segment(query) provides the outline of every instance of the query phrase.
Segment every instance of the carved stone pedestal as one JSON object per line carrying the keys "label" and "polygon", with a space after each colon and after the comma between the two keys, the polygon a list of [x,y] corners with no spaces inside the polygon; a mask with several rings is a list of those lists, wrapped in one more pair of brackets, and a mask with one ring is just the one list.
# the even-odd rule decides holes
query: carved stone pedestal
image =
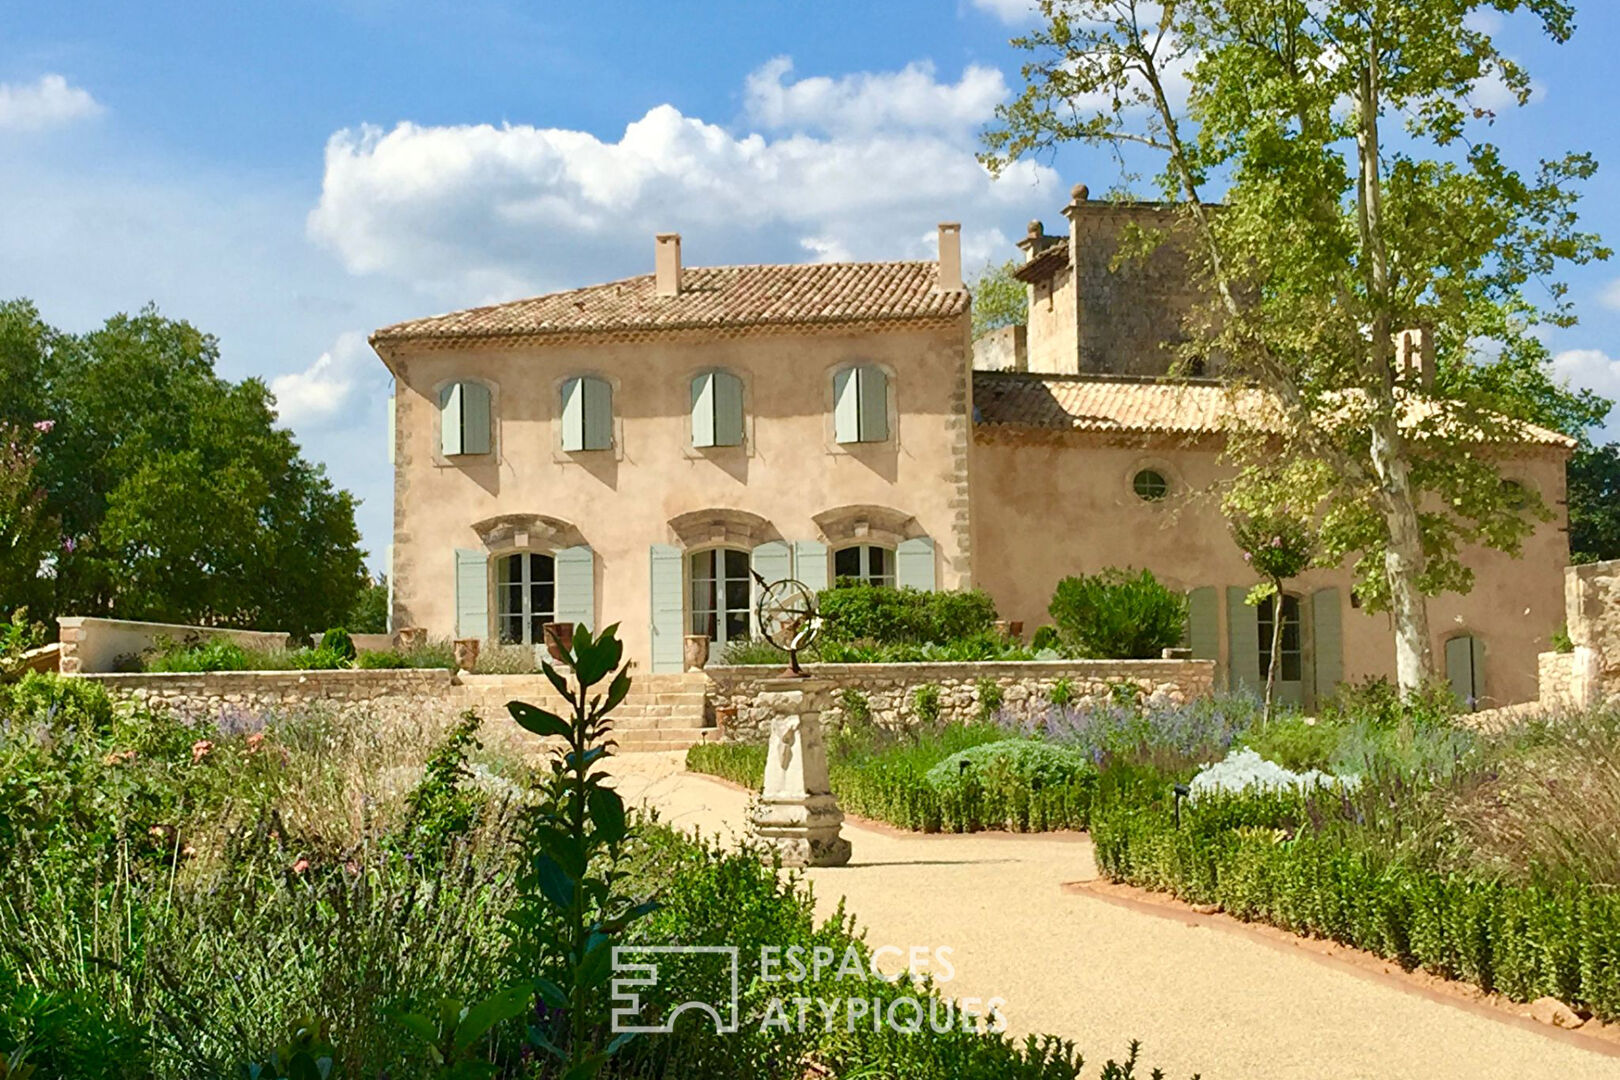
{"label": "carved stone pedestal", "polygon": [[754,706],[773,712],[763,793],[753,811],[750,824],[754,837],[779,854],[783,865],[794,867],[847,865],[851,856],[851,843],[841,836],[842,814],[830,790],[827,761],[820,720],[828,684],[815,679],[781,679],[764,684]]}

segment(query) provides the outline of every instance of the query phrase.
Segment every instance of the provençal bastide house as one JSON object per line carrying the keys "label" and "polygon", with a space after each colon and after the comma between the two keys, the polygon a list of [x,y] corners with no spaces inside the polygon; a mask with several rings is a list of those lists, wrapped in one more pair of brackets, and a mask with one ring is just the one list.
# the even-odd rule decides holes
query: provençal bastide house
{"label": "proven\u00e7al bastide house", "polygon": [[[750,635],[754,568],[768,581],[793,576],[818,589],[839,576],[924,589],[984,588],[1005,618],[1039,626],[1059,578],[1111,566],[1145,567],[1191,596],[1190,645],[1195,656],[1217,660],[1220,684],[1241,687],[1262,682],[1270,614],[1242,602],[1253,581],[1214,500],[1199,495],[1220,477],[1221,411],[1229,398],[1214,378],[1167,379],[1168,351],[1191,301],[1184,258],[1168,243],[1147,259],[1113,265],[1126,224],[1163,213],[1157,206],[1089,201],[1082,186],[1064,210],[1068,235],[1050,236],[1032,222],[1019,275],[1029,287],[1029,322],[972,343],[957,225],[940,226],[938,261],[683,267],[679,235],[657,236],[651,275],[400,323],[377,331],[370,341],[395,378],[391,451],[395,471],[392,622],[442,636],[537,644],[545,622],[619,623],[629,656],[651,671],[679,671],[685,634],[706,634],[718,645]],[[1504,473],[1536,490],[1561,519],[1537,528],[1518,559],[1487,550],[1468,553],[1475,589],[1430,601],[1434,646],[1458,692],[1483,704],[1535,698],[1537,654],[1561,623],[1567,540],[1562,514],[1568,438],[1536,428],[1508,452]],[[1307,572],[1285,599],[1281,693],[1309,707],[1343,681],[1393,672],[1389,617],[1360,611],[1347,569]]]}

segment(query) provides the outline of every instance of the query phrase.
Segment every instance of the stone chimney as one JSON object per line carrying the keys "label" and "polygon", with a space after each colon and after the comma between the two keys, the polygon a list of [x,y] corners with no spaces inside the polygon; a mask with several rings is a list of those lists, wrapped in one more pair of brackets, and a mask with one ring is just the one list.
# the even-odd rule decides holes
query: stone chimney
{"label": "stone chimney", "polygon": [[655,296],[674,296],[680,293],[682,279],[681,238],[679,233],[664,233],[656,235],[655,258]]}
{"label": "stone chimney", "polygon": [[962,291],[964,287],[962,271],[960,235],[960,223],[941,223],[938,227],[938,278],[937,289],[942,292],[953,292]]}
{"label": "stone chimney", "polygon": [[1432,389],[1435,377],[1436,361],[1433,333],[1428,327],[1418,327],[1400,331],[1394,335],[1396,350],[1396,370],[1399,378],[1410,385],[1415,384],[1425,390]]}

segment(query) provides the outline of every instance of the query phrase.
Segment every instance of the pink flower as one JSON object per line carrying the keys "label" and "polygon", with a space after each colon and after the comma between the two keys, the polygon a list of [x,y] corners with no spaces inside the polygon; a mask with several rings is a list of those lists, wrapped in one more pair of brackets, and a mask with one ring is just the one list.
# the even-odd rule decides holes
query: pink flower
{"label": "pink flower", "polygon": [[306,858],[300,858],[290,867],[294,873],[301,874],[308,870],[310,863]]}
{"label": "pink flower", "polygon": [[199,740],[193,744],[191,751],[194,764],[200,763],[212,750],[214,744],[208,740]]}
{"label": "pink flower", "polygon": [[246,742],[247,752],[251,753],[258,750],[264,739],[264,733],[260,732],[256,732],[247,737]]}
{"label": "pink flower", "polygon": [[54,428],[56,421],[52,419],[46,419],[35,422],[33,425],[34,430],[43,434],[49,433]]}
{"label": "pink flower", "polygon": [[1252,553],[1246,551],[1243,555],[1245,562],[1252,562]]}
{"label": "pink flower", "polygon": [[1274,548],[1282,547],[1283,539],[1279,536],[1274,536],[1271,541],[1270,546]]}

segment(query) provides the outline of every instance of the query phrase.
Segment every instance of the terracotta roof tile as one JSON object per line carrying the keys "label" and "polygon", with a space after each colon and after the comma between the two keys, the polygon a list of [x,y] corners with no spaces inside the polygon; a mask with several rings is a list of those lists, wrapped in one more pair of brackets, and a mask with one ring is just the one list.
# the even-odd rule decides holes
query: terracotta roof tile
{"label": "terracotta roof tile", "polygon": [[422,340],[514,338],[625,330],[719,328],[764,325],[820,325],[878,321],[952,318],[968,310],[967,291],[941,292],[936,287],[938,270],[935,262],[878,262],[685,268],[679,295],[656,296],[651,274],[605,284],[403,322],[375,331],[372,343]]}
{"label": "terracotta roof tile", "polygon": [[[1196,436],[1220,433],[1232,409],[1265,410],[1268,398],[1259,390],[1235,390],[1212,380],[1163,380],[1101,375],[1037,375],[1021,373],[975,371],[974,376],[975,421],[979,424],[1081,431]],[[1524,442],[1549,446],[1574,447],[1573,439],[1533,424],[1523,424]],[[1418,424],[1435,416],[1433,404],[1415,405],[1408,418]]]}

